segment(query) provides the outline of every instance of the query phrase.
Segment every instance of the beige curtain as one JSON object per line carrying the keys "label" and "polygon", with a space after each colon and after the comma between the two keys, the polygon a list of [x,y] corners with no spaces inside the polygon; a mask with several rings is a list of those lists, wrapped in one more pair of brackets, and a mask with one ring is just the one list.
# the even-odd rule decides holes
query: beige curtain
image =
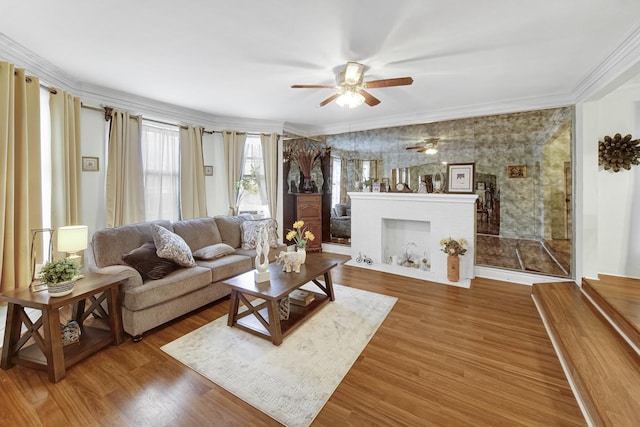
{"label": "beige curtain", "polygon": [[28,287],[31,281],[30,258],[31,229],[42,228],[41,180],[39,79],[25,75],[25,71],[5,62],[0,62],[0,184],[2,188],[0,195],[0,260],[2,267],[0,278],[0,293],[13,289]]}
{"label": "beige curtain", "polygon": [[141,137],[142,119],[138,116],[131,116],[126,112],[111,111],[111,120],[109,136],[107,177],[107,226],[112,227],[145,221],[145,207],[141,144]]}
{"label": "beige curtain", "polygon": [[206,192],[204,174],[204,165],[202,143],[203,128],[190,126],[186,128],[180,128],[180,193],[181,219],[197,218],[207,216]]}
{"label": "beige curtain", "polygon": [[269,205],[269,210],[271,218],[277,218],[276,214],[277,206],[277,182],[278,166],[277,161],[278,153],[277,149],[278,143],[278,134],[261,134],[261,141],[265,173],[266,189]]}
{"label": "beige curtain", "polygon": [[52,228],[56,229],[61,226],[82,224],[80,199],[81,189],[81,138],[80,118],[81,103],[79,98],[60,90],[56,90],[50,97],[51,129],[51,159],[52,169],[51,186],[53,190],[51,196],[51,222]]}
{"label": "beige curtain", "polygon": [[224,131],[223,136],[227,169],[227,185],[229,201],[229,214],[233,215],[237,214],[238,183],[241,179],[243,155],[244,153],[244,147],[246,140],[246,133],[241,133],[233,131]]}

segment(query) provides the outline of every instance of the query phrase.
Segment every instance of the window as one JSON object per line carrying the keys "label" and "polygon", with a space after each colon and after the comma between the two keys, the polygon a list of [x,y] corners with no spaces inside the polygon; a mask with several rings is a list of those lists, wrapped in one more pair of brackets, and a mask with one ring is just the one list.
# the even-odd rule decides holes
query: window
{"label": "window", "polygon": [[370,179],[371,161],[369,160],[363,160],[362,163],[362,182],[366,181]]}
{"label": "window", "polygon": [[331,182],[332,200],[332,206],[334,206],[340,202],[341,194],[341,187],[342,165],[342,159],[339,157],[332,157],[332,178]]}
{"label": "window", "polygon": [[145,204],[146,220],[150,221],[162,219],[174,221],[180,219],[179,202],[179,179],[180,165],[179,142],[179,132],[178,127],[158,124],[154,122],[143,121],[141,143],[144,180]]}
{"label": "window", "polygon": [[245,143],[243,160],[242,177],[239,183],[239,189],[237,206],[239,213],[249,213],[253,215],[257,218],[269,217],[270,215],[268,204],[268,198],[266,192],[266,182],[264,172],[264,166],[261,142],[260,137],[256,135],[248,135]]}
{"label": "window", "polygon": [[[52,174],[51,155],[51,124],[50,101],[50,93],[48,89],[40,86],[40,115],[41,137],[41,186],[42,208],[42,228],[51,228],[51,218],[52,214],[51,201]],[[51,235],[43,232],[42,236],[42,243],[41,252],[43,255],[43,259],[37,259],[35,263],[43,263],[51,260],[49,250]]]}

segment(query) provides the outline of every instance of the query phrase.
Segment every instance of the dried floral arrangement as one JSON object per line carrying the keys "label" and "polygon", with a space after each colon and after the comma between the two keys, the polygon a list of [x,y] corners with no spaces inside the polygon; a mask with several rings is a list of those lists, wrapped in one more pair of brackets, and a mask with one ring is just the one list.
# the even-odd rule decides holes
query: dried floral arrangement
{"label": "dried floral arrangement", "polygon": [[613,169],[614,172],[618,172],[623,168],[630,171],[631,165],[639,165],[640,149],[639,145],[640,139],[632,140],[632,136],[629,134],[623,137],[618,132],[613,138],[609,136],[605,136],[603,141],[599,141],[599,165],[603,166],[605,170]]}
{"label": "dried floral arrangement", "polygon": [[441,248],[442,252],[446,253],[447,255],[454,256],[464,255],[468,250],[463,246],[466,245],[466,240],[462,238],[457,240],[450,238],[445,238],[440,241]]}
{"label": "dried floral arrangement", "polygon": [[311,177],[314,163],[322,151],[315,144],[305,143],[301,143],[299,142],[291,147],[291,158],[297,162],[305,178]]}

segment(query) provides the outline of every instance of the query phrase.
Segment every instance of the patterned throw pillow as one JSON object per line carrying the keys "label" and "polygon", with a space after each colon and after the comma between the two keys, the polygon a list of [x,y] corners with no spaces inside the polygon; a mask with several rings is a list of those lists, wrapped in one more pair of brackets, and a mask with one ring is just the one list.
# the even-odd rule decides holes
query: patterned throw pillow
{"label": "patterned throw pillow", "polygon": [[196,264],[189,247],[185,241],[179,236],[162,227],[152,223],[152,232],[155,245],[157,249],[157,255],[162,258],[168,259],[179,265],[186,267],[194,267]]}
{"label": "patterned throw pillow", "polygon": [[257,245],[258,235],[261,227],[266,225],[270,248],[277,248],[278,244],[277,225],[277,221],[273,219],[265,219],[263,220],[249,220],[245,221],[241,224],[242,236],[242,249],[246,250],[255,249]]}
{"label": "patterned throw pillow", "polygon": [[221,257],[232,253],[236,250],[232,247],[224,243],[216,244],[204,247],[193,252],[193,257],[200,259],[209,260]]}
{"label": "patterned throw pillow", "polygon": [[150,279],[160,279],[180,267],[170,260],[163,258],[157,256],[154,242],[147,242],[141,246],[122,256],[122,260],[128,265],[136,269],[141,274],[143,281]]}

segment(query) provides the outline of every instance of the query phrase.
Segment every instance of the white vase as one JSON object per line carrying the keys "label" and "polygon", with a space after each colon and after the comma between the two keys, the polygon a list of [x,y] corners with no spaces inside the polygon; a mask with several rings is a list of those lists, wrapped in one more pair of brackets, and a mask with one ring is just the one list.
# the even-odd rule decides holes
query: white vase
{"label": "white vase", "polygon": [[307,249],[298,247],[297,250],[298,253],[301,258],[301,264],[304,264],[306,260],[306,250]]}

